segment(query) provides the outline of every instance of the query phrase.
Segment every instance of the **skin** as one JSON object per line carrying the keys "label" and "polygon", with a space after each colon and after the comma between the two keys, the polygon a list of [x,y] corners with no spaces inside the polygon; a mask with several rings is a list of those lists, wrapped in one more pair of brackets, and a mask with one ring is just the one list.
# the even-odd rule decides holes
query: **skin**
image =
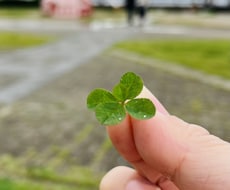
{"label": "skin", "polygon": [[151,99],[155,105],[157,110],[156,115],[152,118],[148,120],[135,120],[127,115],[126,119],[119,125],[107,127],[108,133],[113,144],[121,155],[132,165],[134,169],[126,167],[118,167],[113,169],[105,175],[100,184],[100,190],[189,190],[215,190],[230,189],[230,144],[211,134],[205,129],[197,125],[190,124],[174,116],[170,115],[158,100],[145,88],[140,96]]}

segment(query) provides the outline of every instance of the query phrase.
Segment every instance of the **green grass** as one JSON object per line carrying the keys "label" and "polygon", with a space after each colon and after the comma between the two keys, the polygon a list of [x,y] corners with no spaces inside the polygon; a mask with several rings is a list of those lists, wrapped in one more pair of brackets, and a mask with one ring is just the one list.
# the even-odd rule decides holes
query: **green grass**
{"label": "green grass", "polygon": [[39,9],[40,8],[19,8],[13,7],[15,8],[0,8],[0,17],[3,18],[20,19],[25,18],[29,19],[34,18],[40,18],[41,16]]}
{"label": "green grass", "polygon": [[[23,158],[15,158],[9,155],[2,155],[0,158],[0,190],[76,190],[94,190],[98,189],[99,180],[102,176],[93,172],[89,167],[73,165],[69,166],[61,164],[60,160],[58,161],[61,165],[52,166],[52,163],[45,165],[33,165],[29,164],[27,159]],[[57,162],[57,160],[53,160],[52,162]]]}
{"label": "green grass", "polygon": [[95,190],[98,188],[95,184],[95,186],[86,186],[81,184],[77,185],[67,185],[58,183],[53,183],[41,181],[22,180],[16,180],[8,178],[3,178],[1,179],[0,180],[0,189],[3,190],[77,190]]}
{"label": "green grass", "polygon": [[[0,189],[3,190],[27,190],[31,189],[36,190],[46,190],[44,189],[49,188],[49,190],[68,190],[67,188],[58,186],[60,187],[57,188],[53,187],[50,185],[46,185],[46,186],[41,183],[33,183],[29,181],[19,180],[15,180],[8,178],[4,178],[0,179]],[[68,189],[70,190],[72,190],[73,189]]]}
{"label": "green grass", "polygon": [[204,72],[209,74],[216,75],[230,79],[230,40],[149,40],[147,41],[128,41],[119,43],[115,45],[115,48],[126,50],[145,56],[167,61],[185,66],[194,69]]}
{"label": "green grass", "polygon": [[95,168],[97,164],[98,163],[102,161],[108,151],[112,149],[113,146],[109,138],[106,138],[103,143],[102,143],[100,148],[98,152],[94,158],[93,162],[92,163],[92,167]]}
{"label": "green grass", "polygon": [[13,49],[24,48],[40,45],[44,44],[53,40],[54,40],[54,38],[49,36],[37,34],[27,33],[6,32],[0,32],[0,51],[11,50]]}
{"label": "green grass", "polygon": [[[13,7],[15,8],[0,8],[0,18],[19,19],[47,19],[47,17],[44,17],[39,7],[37,8],[19,8]],[[124,8],[111,9],[113,8],[96,8],[95,6],[93,11],[94,11],[92,16],[84,18],[83,18],[80,20],[87,21],[99,20],[110,19],[120,19],[125,17],[125,13],[123,9]]]}
{"label": "green grass", "polygon": [[124,10],[121,8],[114,9],[108,8],[94,8],[93,13],[90,17],[84,17],[79,20],[83,23],[89,23],[97,21],[101,21],[100,22],[111,20],[116,23],[116,22],[120,22],[120,21],[124,20],[125,16],[126,16]]}
{"label": "green grass", "polygon": [[94,13],[93,17],[95,17],[95,18],[100,20],[101,19],[120,19],[125,17],[125,13],[123,8],[112,9],[108,8],[96,8],[94,9]]}

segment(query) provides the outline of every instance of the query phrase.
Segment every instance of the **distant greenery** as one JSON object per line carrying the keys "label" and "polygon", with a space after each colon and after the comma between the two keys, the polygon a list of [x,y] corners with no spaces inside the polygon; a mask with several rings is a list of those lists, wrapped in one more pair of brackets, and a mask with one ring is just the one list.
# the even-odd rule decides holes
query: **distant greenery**
{"label": "distant greenery", "polygon": [[[3,178],[1,179],[0,180],[0,189],[3,190],[27,190],[31,189],[36,190],[44,190],[48,187],[42,184],[29,182],[27,181],[15,181],[11,179],[7,178]],[[51,186],[49,186],[49,189],[51,190],[55,190],[58,188],[54,188]],[[60,190],[67,190],[67,188],[65,188],[59,187]]]}
{"label": "distant greenery", "polygon": [[14,7],[8,8],[4,7],[6,8],[0,8],[0,17],[3,18],[12,18],[16,19],[27,18],[31,18],[29,19],[34,18],[41,17],[39,10],[39,8],[30,8]]}
{"label": "distant greenery", "polygon": [[98,186],[97,184],[88,186],[79,184],[79,185],[66,184],[58,183],[54,183],[47,181],[42,181],[20,180],[15,180],[7,178],[4,178],[0,179],[0,189],[3,190],[77,190],[75,189],[82,190],[95,190],[99,187]]}
{"label": "distant greenery", "polygon": [[116,9],[110,8],[94,8],[95,11],[94,12],[93,17],[96,19],[120,19],[125,17],[125,13],[123,9],[124,8],[116,8],[118,9],[114,8]]}
{"label": "distant greenery", "polygon": [[127,50],[141,55],[167,61],[178,64],[194,69],[196,69],[209,74],[218,75],[226,78],[230,78],[230,40],[169,40],[157,40],[153,40],[143,41],[129,41],[118,43],[115,47],[123,50]]}
{"label": "distant greenery", "polygon": [[[48,17],[42,17],[41,11],[39,7],[35,8],[30,8],[16,7],[6,8],[8,7],[1,8],[0,6],[0,16],[1,18],[20,19],[43,19]],[[92,16],[90,17],[83,18],[80,20],[86,20],[90,21],[94,20],[113,19],[118,20],[125,17],[125,13],[123,9],[121,8],[116,9],[108,8],[98,8],[94,7],[94,11]]]}
{"label": "distant greenery", "polygon": [[0,32],[0,51],[4,50],[8,50],[20,48],[24,48],[34,46],[41,45],[51,41],[55,39],[49,36],[36,34],[25,33],[7,32]]}
{"label": "distant greenery", "polygon": [[84,17],[79,20],[83,23],[88,23],[96,21],[104,22],[109,21],[113,21],[111,22],[118,23],[125,19],[125,13],[123,9],[121,8],[114,9],[112,8],[102,8],[94,7],[93,9],[93,13],[92,15],[88,17]]}
{"label": "distant greenery", "polygon": [[59,165],[58,167],[57,163],[61,163],[59,158],[55,159],[46,166],[29,166],[26,159],[21,158],[17,159],[12,157],[9,155],[4,155],[0,157],[0,169],[1,167],[0,176],[0,189],[3,190],[76,190],[74,189],[81,190],[94,190],[98,189],[100,175],[96,175],[92,170],[86,167],[74,165],[70,167],[66,167]]}

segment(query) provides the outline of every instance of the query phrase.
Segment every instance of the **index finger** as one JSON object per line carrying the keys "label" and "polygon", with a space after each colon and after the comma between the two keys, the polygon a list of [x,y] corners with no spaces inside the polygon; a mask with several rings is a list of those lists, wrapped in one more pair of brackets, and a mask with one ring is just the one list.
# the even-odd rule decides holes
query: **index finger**
{"label": "index finger", "polygon": [[[107,129],[109,135],[111,140],[118,151],[126,160],[130,162],[134,162],[141,159],[141,158],[137,150],[136,145],[134,140],[132,123],[129,115],[127,115],[125,119],[120,124],[112,126],[108,126]],[[143,97],[148,98],[153,102],[156,108],[156,111],[161,113],[165,115],[170,115],[167,111],[157,98],[145,87],[144,86],[143,90],[139,96],[139,97]]]}

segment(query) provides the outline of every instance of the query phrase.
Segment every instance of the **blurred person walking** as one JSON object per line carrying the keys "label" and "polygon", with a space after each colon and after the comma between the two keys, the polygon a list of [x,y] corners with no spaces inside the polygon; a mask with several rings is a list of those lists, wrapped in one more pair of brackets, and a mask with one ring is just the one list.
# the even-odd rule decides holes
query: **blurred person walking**
{"label": "blurred person walking", "polygon": [[149,1],[147,0],[137,0],[137,13],[139,17],[139,26],[142,27],[145,25],[146,21],[146,17],[148,5]]}
{"label": "blurred person walking", "polygon": [[125,5],[125,7],[127,15],[127,21],[130,27],[131,26],[132,26],[134,22],[134,16],[136,9],[136,0],[126,0]]}

